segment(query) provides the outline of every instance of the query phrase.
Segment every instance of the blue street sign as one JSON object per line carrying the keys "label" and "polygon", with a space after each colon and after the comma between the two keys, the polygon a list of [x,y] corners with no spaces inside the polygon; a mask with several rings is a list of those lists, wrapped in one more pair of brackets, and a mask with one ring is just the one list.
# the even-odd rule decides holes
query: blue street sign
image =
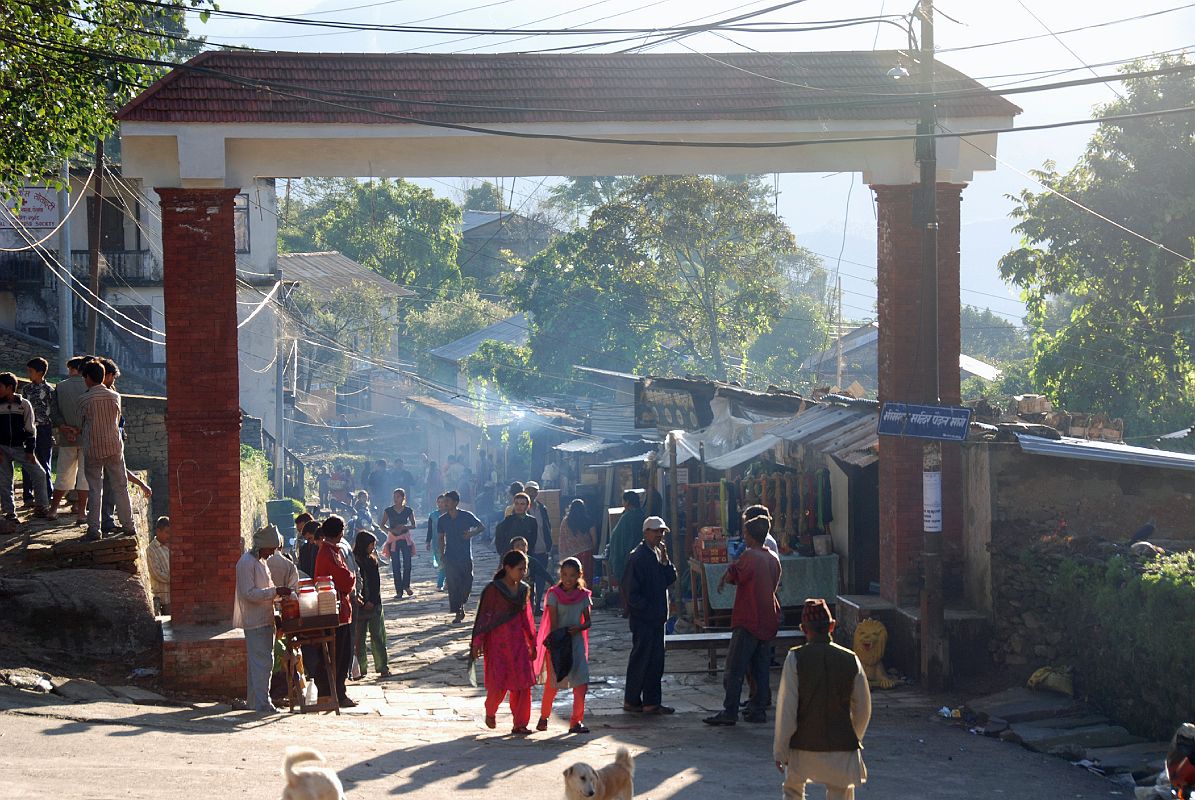
{"label": "blue street sign", "polygon": [[877,426],[877,434],[884,435],[960,441],[966,440],[973,410],[964,407],[933,405],[919,405],[891,402],[884,402]]}

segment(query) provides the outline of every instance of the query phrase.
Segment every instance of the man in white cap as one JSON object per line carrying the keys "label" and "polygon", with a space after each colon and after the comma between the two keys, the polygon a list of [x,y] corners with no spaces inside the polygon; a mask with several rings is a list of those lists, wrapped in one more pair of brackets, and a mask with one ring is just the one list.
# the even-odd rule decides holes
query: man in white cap
{"label": "man in white cap", "polygon": [[243,554],[236,565],[236,597],[232,624],[244,630],[247,653],[247,707],[259,712],[274,713],[280,712],[270,700],[269,691],[273,662],[274,627],[273,604],[274,597],[289,595],[292,589],[274,586],[266,561],[282,544],[282,538],[276,526],[270,524],[256,531],[253,537],[252,548]]}
{"label": "man in white cap", "polygon": [[665,624],[669,613],[668,588],[676,581],[677,573],[669,558],[664,538],[669,529],[662,518],[652,515],[643,521],[643,540],[628,556],[621,583],[632,640],[632,648],[628,661],[623,711],[650,714],[672,714],[674,709],[662,704],[662,680],[665,656]]}

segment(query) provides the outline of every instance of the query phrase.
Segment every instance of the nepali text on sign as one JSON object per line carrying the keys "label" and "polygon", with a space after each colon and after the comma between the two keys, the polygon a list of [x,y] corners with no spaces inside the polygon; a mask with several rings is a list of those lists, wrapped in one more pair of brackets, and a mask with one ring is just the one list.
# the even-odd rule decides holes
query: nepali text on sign
{"label": "nepali text on sign", "polygon": [[931,405],[919,405],[891,402],[885,402],[882,408],[877,428],[877,434],[933,439],[962,441],[966,439],[973,410],[964,407]]}
{"label": "nepali text on sign", "polygon": [[54,190],[47,188],[37,188],[25,187],[16,192],[22,198],[19,210],[15,208],[15,202],[10,201],[0,208],[0,228],[17,228],[31,230],[52,229],[59,223],[59,212],[57,196]]}

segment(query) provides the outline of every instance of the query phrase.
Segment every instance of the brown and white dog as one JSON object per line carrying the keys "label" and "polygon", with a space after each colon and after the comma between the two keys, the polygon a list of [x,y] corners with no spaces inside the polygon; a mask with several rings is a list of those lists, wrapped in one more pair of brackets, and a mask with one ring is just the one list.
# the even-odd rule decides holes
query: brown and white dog
{"label": "brown and white dog", "polygon": [[[345,800],[343,787],[335,771],[324,766],[325,760],[320,752],[310,749],[291,746],[287,748],[282,770],[287,783],[282,795],[282,800]],[[310,761],[318,762],[320,766],[295,766]]]}
{"label": "brown and white dog", "polygon": [[566,797],[570,800],[632,800],[634,793],[633,785],[634,765],[628,750],[624,747],[618,749],[614,763],[596,770],[586,763],[577,763],[564,770]]}

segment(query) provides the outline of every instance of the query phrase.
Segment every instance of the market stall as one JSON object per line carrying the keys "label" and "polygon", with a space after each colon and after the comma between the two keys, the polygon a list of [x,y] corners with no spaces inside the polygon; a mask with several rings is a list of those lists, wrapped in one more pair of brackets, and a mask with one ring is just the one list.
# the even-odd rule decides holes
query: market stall
{"label": "market stall", "polygon": [[[801,609],[806,598],[822,597],[832,604],[838,592],[838,556],[833,554],[822,556],[802,556],[794,554],[784,554],[780,556],[782,572],[777,594],[783,616],[782,625],[799,625]],[[730,563],[709,563],[695,558],[689,560],[690,580],[693,591],[691,608],[694,624],[699,631],[721,628],[729,628],[736,590],[735,585],[727,584],[719,588],[719,583],[729,568]]]}

